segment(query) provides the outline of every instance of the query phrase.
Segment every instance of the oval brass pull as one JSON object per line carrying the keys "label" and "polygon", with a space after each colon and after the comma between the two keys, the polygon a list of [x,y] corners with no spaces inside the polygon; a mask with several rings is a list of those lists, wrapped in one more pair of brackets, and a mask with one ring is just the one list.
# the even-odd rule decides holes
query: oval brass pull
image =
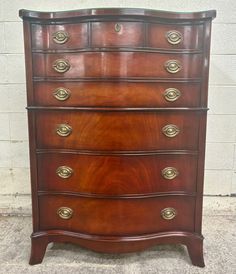
{"label": "oval brass pull", "polygon": [[165,208],[161,211],[161,215],[163,219],[168,220],[174,219],[176,217],[177,213],[176,209],[168,207],[169,208]]}
{"label": "oval brass pull", "polygon": [[162,129],[163,134],[168,137],[174,137],[178,135],[180,131],[180,130],[177,126],[173,124],[169,124],[169,125],[164,126]]}
{"label": "oval brass pull", "polygon": [[166,33],[166,38],[169,43],[173,45],[179,44],[182,40],[182,35],[179,31],[173,30],[171,30]]}
{"label": "oval brass pull", "polygon": [[59,59],[55,60],[53,64],[53,68],[56,72],[63,73],[69,70],[70,69],[70,65],[69,61],[68,61],[64,59]]}
{"label": "oval brass pull", "polygon": [[56,173],[60,178],[66,179],[70,177],[71,177],[71,176],[73,173],[73,169],[67,166],[61,166],[57,168]]}
{"label": "oval brass pull", "polygon": [[69,219],[71,218],[73,214],[73,210],[71,208],[67,207],[60,207],[57,211],[58,216],[63,219]]}
{"label": "oval brass pull", "polygon": [[162,176],[166,179],[171,180],[175,178],[179,175],[179,173],[177,169],[173,167],[167,167],[163,169],[162,172]]}
{"label": "oval brass pull", "polygon": [[72,127],[70,125],[66,124],[59,124],[57,127],[56,132],[59,136],[66,137],[70,135],[72,131]]}
{"label": "oval brass pull", "polygon": [[172,102],[176,101],[181,95],[181,93],[178,89],[174,88],[169,88],[167,89],[166,89],[164,93],[164,97],[167,101]]}
{"label": "oval brass pull", "polygon": [[60,101],[64,101],[68,99],[69,98],[71,93],[70,90],[62,87],[60,87],[58,88],[53,91],[53,95],[56,99]]}
{"label": "oval brass pull", "polygon": [[121,28],[121,25],[118,23],[116,23],[114,28],[116,32],[120,32]]}
{"label": "oval brass pull", "polygon": [[173,74],[179,72],[182,68],[182,67],[179,61],[177,60],[170,60],[166,61],[164,65],[166,70],[168,71],[166,72],[173,73]]}
{"label": "oval brass pull", "polygon": [[52,37],[54,42],[58,44],[62,44],[66,43],[69,39],[70,38],[69,34],[65,31],[58,31],[54,33],[53,32]]}

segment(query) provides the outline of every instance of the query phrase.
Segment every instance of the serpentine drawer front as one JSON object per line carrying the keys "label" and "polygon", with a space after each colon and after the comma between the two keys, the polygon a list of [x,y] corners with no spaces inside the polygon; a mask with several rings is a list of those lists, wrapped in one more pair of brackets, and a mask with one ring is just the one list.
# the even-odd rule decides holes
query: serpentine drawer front
{"label": "serpentine drawer front", "polygon": [[139,9],[126,9],[111,8],[79,10],[62,12],[41,12],[21,10],[20,15],[24,23],[27,88],[27,105],[29,121],[29,133],[33,220],[32,246],[30,264],[37,264],[42,262],[48,242],[72,242],[98,252],[115,253],[136,252],[157,244],[186,244],[192,264],[203,267],[203,238],[201,231],[204,161],[211,20],[215,17],[215,11],[188,13],[179,13]]}

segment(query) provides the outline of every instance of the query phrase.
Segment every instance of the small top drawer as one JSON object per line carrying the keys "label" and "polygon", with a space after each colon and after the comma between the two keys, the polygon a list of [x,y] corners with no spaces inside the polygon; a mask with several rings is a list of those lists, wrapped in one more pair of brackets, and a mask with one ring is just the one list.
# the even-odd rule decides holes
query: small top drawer
{"label": "small top drawer", "polygon": [[42,49],[46,50],[51,49],[70,49],[83,48],[87,46],[88,36],[87,27],[87,23],[76,23],[78,24],[46,25],[32,24],[31,28],[32,30],[32,49]]}
{"label": "small top drawer", "polygon": [[176,25],[168,24],[170,25],[157,24],[151,23],[153,24],[149,24],[147,34],[147,46],[150,47],[158,48],[179,49],[202,49],[203,43],[203,25]]}
{"label": "small top drawer", "polygon": [[143,23],[137,22],[94,22],[92,24],[91,43],[93,47],[120,46],[140,47],[143,46],[144,40],[144,27]]}

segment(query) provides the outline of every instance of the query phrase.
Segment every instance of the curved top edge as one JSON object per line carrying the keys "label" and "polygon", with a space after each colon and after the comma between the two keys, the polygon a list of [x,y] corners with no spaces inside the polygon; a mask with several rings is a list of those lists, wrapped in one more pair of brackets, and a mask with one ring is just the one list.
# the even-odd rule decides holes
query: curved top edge
{"label": "curved top edge", "polygon": [[44,12],[28,10],[23,9],[19,10],[19,16],[24,19],[52,20],[61,19],[71,19],[79,17],[108,16],[118,16],[120,15],[135,16],[154,17],[162,19],[174,19],[191,20],[210,19],[214,19],[216,16],[216,10],[211,10],[195,12],[177,12],[158,10],[147,9],[137,8],[95,8],[91,9],[84,9],[64,11],[52,12]]}

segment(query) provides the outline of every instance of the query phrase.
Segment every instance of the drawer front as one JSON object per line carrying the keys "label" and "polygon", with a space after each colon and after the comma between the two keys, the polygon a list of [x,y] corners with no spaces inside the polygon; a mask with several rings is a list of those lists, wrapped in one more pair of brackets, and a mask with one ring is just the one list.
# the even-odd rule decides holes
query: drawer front
{"label": "drawer front", "polygon": [[[187,112],[181,111],[169,113],[163,112],[151,112],[147,111],[143,112],[117,111],[110,112],[106,111],[68,111],[64,112],[60,111],[41,111],[36,114],[37,144],[37,148],[60,148],[71,149],[94,150],[144,150],[167,149],[197,149],[198,139],[199,117],[199,112]],[[167,133],[170,137],[166,136]]]}
{"label": "drawer front", "polygon": [[88,38],[87,23],[77,23],[79,24],[46,25],[32,24],[31,29],[32,27],[32,49],[38,49],[42,50],[53,49],[70,49],[83,48],[87,47],[88,42]]}
{"label": "drawer front", "polygon": [[145,34],[144,36],[144,27],[143,23],[137,22],[95,22],[91,24],[91,46],[94,47],[120,46],[121,47],[139,47],[143,46]]}
{"label": "drawer front", "polygon": [[201,50],[203,47],[203,25],[177,25],[149,24],[148,28],[147,39],[147,46],[156,48],[181,49],[196,49]]}
{"label": "drawer front", "polygon": [[107,82],[66,82],[62,83],[58,82],[34,82],[34,96],[36,105],[49,106],[93,106],[136,107],[196,107],[200,105],[200,83],[153,83]]}
{"label": "drawer front", "polygon": [[78,155],[67,153],[55,154],[38,154],[38,182],[39,190],[48,191],[68,191],[84,193],[111,195],[143,194],[148,193],[176,191],[195,192],[197,161],[197,155],[182,155],[128,156],[118,156]]}
{"label": "drawer front", "polygon": [[[62,78],[67,77],[71,78],[86,77],[146,77],[183,78],[197,78],[201,77],[202,54],[162,54],[154,53],[120,52],[86,52],[88,53],[68,54],[41,54],[37,53],[33,54],[33,68],[34,76],[39,77],[53,77],[57,76]],[[169,72],[166,70],[176,71],[175,73]]]}
{"label": "drawer front", "polygon": [[[103,199],[87,198],[58,195],[39,196],[40,230],[44,230],[57,229],[74,231],[83,233],[99,235],[134,235],[159,232],[164,231],[193,231],[194,227],[194,208],[195,198],[183,196],[175,197],[164,197],[136,199]],[[163,218],[161,214],[167,213],[162,211],[167,208],[173,208],[172,213],[166,215],[171,216],[177,215],[172,219],[168,220]]]}

